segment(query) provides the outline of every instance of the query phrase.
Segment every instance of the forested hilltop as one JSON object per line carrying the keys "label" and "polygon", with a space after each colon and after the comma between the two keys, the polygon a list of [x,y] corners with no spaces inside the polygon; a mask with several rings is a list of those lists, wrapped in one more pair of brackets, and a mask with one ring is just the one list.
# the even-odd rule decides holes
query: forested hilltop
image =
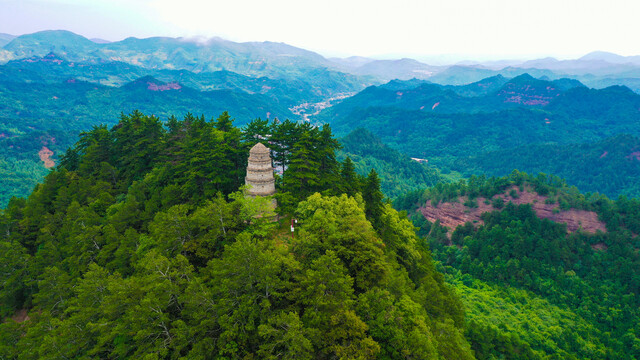
{"label": "forested hilltop", "polygon": [[397,199],[396,208],[406,209],[428,243],[448,282],[462,298],[467,312],[466,334],[478,358],[535,359],[640,359],[640,353],[640,240],[640,200],[623,197],[613,201],[601,195],[584,195],[555,176],[533,176],[515,171],[508,176],[499,178],[474,177],[454,184],[441,184],[423,191],[417,191]]}
{"label": "forested hilltop", "polygon": [[342,147],[337,153],[339,159],[349,158],[354,164],[356,172],[365,176],[371,169],[375,169],[380,179],[381,188],[384,194],[390,198],[394,198],[408,192],[435,185],[439,182],[450,182],[449,178],[444,176],[435,168],[423,162],[416,161],[382,143],[380,139],[365,129],[358,128],[339,140]]}
{"label": "forested hilltop", "polygon": [[[321,128],[290,122],[253,121],[240,130],[226,112],[214,120],[186,115],[182,121],[172,117],[165,125],[158,118],[135,112],[122,118],[112,129],[102,125],[84,133],[56,167],[27,199],[13,198],[0,217],[0,315],[0,358],[41,359],[83,358],[352,359],[471,359],[475,356],[464,336],[465,322],[461,303],[436,271],[426,243],[418,238],[411,223],[384,201],[375,170],[366,177],[357,175],[349,158],[340,164],[334,155],[338,145],[328,125]],[[259,139],[273,150],[275,166],[285,172],[277,178],[279,221],[275,222],[269,199],[245,197],[243,187],[248,150]],[[294,234],[289,228],[292,217],[298,219]]]}

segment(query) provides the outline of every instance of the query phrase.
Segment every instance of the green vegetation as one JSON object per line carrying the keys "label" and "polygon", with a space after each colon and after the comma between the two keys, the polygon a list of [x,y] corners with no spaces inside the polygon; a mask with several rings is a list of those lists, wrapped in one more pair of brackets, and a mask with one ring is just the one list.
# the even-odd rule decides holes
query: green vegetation
{"label": "green vegetation", "polygon": [[[515,169],[534,173],[541,172],[561,175],[584,191],[598,191],[614,197],[622,194],[640,196],[635,180],[640,162],[632,154],[638,151],[636,138],[640,135],[640,129],[637,125],[640,118],[640,96],[627,88],[616,86],[600,90],[589,89],[572,80],[543,81],[523,75],[505,82],[498,78],[491,78],[477,84],[454,87],[408,81],[403,89],[400,81],[377,87],[370,87],[319,114],[317,120],[331,124],[338,135],[345,135],[358,128],[365,128],[379,138],[385,144],[409,156],[426,159],[443,173],[460,173],[464,177],[483,174],[503,177]],[[493,88],[489,93],[476,89]],[[607,151],[613,155],[599,159]]]}
{"label": "green vegetation", "polygon": [[544,144],[524,146],[512,149],[487,153],[465,159],[455,160],[455,168],[466,169],[465,174],[476,173],[483,173],[497,176],[508,173],[515,168],[532,173],[545,172],[554,174],[563,178],[583,191],[588,192],[598,192],[609,196],[624,195],[634,197],[640,196],[640,184],[637,180],[640,176],[640,160],[637,155],[640,155],[640,138],[629,135],[619,135],[595,143],[562,145],[554,144]]}
{"label": "green vegetation", "polygon": [[340,140],[342,148],[338,153],[338,159],[349,157],[353,162],[356,172],[361,175],[365,175],[374,168],[380,177],[381,188],[385,195],[392,198],[414,190],[432,186],[437,183],[445,180],[438,170],[425,164],[415,161],[382,143],[380,139],[365,129],[356,129],[348,135]]}
{"label": "green vegetation", "polygon": [[[464,335],[464,317],[461,303],[434,268],[427,245],[418,239],[410,222],[384,202],[375,171],[362,180],[346,162],[341,164],[334,157],[338,145],[328,126],[317,128],[305,124],[257,120],[238,130],[227,113],[212,121],[188,115],[182,120],[171,118],[165,125],[156,117],[133,112],[111,128],[100,126],[81,134],[79,142],[65,153],[60,163],[26,200],[14,198],[0,215],[0,312],[0,358],[41,359],[81,358],[352,359],[473,359],[473,353]],[[274,222],[270,199],[246,197],[242,191],[248,149],[260,139],[272,149],[276,166],[286,169],[277,183],[281,222]],[[287,229],[292,216],[299,220],[294,234]]]}
{"label": "green vegetation", "polygon": [[[441,184],[425,191],[415,192],[397,200],[396,206],[410,210],[415,223],[421,226],[441,271],[446,272],[448,282],[456,288],[467,308],[467,336],[478,358],[521,358],[541,359],[550,358],[579,359],[640,358],[639,322],[640,262],[638,238],[634,235],[640,231],[640,200],[621,197],[614,202],[601,195],[583,195],[556,177],[540,175],[536,177],[514,171],[509,177],[497,178],[474,177],[456,184]],[[452,201],[460,196],[491,198],[515,186],[533,189],[539,194],[556,200],[560,209],[577,209],[595,211],[605,224],[608,231],[591,234],[584,232],[567,233],[566,225],[538,218],[530,205],[503,204],[505,208],[481,215],[484,223],[460,226],[448,236],[446,228],[430,223],[414,210],[417,205],[430,201],[434,204]]]}
{"label": "green vegetation", "polygon": [[[191,112],[196,114],[217,113],[227,110],[231,111],[241,119],[241,125],[250,119],[261,118],[284,118],[299,119],[306,109],[298,109],[295,114],[290,110],[301,104],[319,102],[343,92],[352,92],[362,88],[362,82],[351,76],[322,69],[309,68],[299,69],[305,76],[251,77],[226,70],[193,72],[185,69],[175,70],[141,66],[108,60],[94,61],[83,59],[68,59],[79,54],[68,52],[72,49],[82,52],[83,46],[99,46],[83,38],[64,32],[49,32],[38,35],[53,42],[60,41],[65,44],[64,56],[51,53],[42,56],[38,50],[29,58],[11,61],[0,66],[0,158],[5,159],[0,164],[0,186],[0,206],[6,206],[11,195],[26,196],[47,172],[37,154],[44,145],[54,152],[53,160],[57,161],[62,153],[77,141],[77,134],[99,124],[114,125],[122,111],[129,112],[135,109],[154,114],[164,120],[175,114]],[[38,47],[37,35],[19,40]]]}

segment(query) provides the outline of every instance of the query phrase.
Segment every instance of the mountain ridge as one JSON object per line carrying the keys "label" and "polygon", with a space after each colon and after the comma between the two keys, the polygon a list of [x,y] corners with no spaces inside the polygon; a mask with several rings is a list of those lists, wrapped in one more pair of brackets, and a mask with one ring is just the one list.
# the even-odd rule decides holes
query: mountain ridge
{"label": "mountain ridge", "polygon": [[493,61],[484,63],[468,61],[444,66],[436,66],[409,58],[384,60],[353,56],[348,58],[326,58],[318,53],[279,42],[235,42],[219,38],[204,39],[160,37],[139,38],[131,37],[115,42],[94,41],[65,30],[49,30],[12,38],[3,47],[0,61],[33,56],[43,56],[53,50],[66,56],[73,61],[116,60],[155,69],[184,69],[196,72],[216,71],[224,69],[250,76],[268,76],[274,78],[293,74],[302,75],[312,69],[324,69],[351,75],[370,85],[395,79],[406,79],[417,78],[446,85],[459,85],[472,83],[497,74],[512,77],[527,72],[537,77],[546,76],[552,79],[567,77],[575,78],[592,87],[603,87],[610,83],[626,84],[636,91],[640,91],[640,56],[624,56],[603,52],[592,52],[577,59],[559,60],[551,57],[521,61]]}

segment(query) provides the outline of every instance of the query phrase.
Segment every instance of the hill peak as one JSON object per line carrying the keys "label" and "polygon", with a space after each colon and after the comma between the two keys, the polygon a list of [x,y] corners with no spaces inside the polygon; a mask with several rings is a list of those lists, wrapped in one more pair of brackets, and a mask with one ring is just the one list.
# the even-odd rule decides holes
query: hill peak
{"label": "hill peak", "polygon": [[626,61],[626,57],[614,53],[602,51],[595,51],[587,54],[579,58],[578,60],[592,61],[597,60],[605,61],[615,63],[620,63]]}
{"label": "hill peak", "polygon": [[513,78],[503,85],[501,89],[497,92],[497,96],[503,98],[505,103],[515,103],[530,106],[544,106],[548,105],[550,101],[560,95],[561,91],[551,82],[537,79],[527,73],[523,74]]}

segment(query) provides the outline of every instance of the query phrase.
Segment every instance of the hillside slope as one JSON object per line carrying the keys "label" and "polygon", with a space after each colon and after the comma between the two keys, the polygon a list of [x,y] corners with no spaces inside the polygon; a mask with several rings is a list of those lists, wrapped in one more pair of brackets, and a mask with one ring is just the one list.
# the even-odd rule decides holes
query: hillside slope
{"label": "hillside slope", "polygon": [[443,184],[399,198],[395,204],[398,208],[406,209],[429,243],[435,259],[439,261],[449,283],[457,289],[467,307],[469,325],[467,333],[478,358],[549,359],[559,356],[565,359],[579,359],[640,358],[637,333],[640,316],[638,298],[640,291],[640,246],[637,235],[640,231],[640,200],[623,198],[612,201],[601,195],[585,196],[556,177],[535,176],[514,172],[507,177],[498,178],[474,177],[456,184]]}
{"label": "hillside slope", "polygon": [[[234,126],[227,112],[210,121],[188,115],[182,120],[173,119],[165,128],[158,118],[136,112],[122,117],[114,128],[100,127],[84,133],[62,162],[27,199],[13,199],[0,217],[0,358],[41,359],[76,358],[225,358],[352,359],[403,358],[472,360],[474,356],[464,334],[464,315],[461,303],[434,267],[427,246],[418,239],[409,220],[385,203],[373,176],[361,192],[349,196],[344,190],[353,185],[337,171],[342,165],[335,160],[336,143],[329,128],[284,122],[275,124],[277,134],[291,132],[267,143],[282,162],[289,164],[278,187],[278,223],[270,197],[249,196],[244,181],[250,148],[258,141],[253,131],[243,132]],[[323,165],[310,175],[306,163],[317,161]]]}

